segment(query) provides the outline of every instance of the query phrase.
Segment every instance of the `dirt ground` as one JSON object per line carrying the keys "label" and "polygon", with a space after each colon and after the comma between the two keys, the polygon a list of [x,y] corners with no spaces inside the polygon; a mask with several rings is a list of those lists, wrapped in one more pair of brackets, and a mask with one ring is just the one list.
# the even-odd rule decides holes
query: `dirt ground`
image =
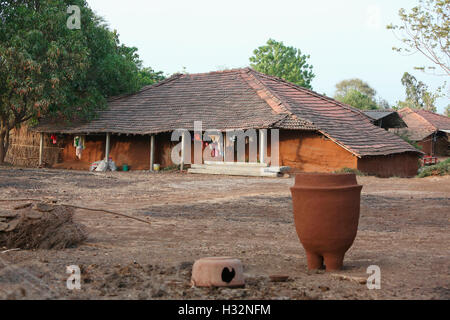
{"label": "dirt ground", "polygon": [[[75,212],[75,220],[86,226],[89,233],[87,241],[79,247],[61,250],[9,251],[0,247],[0,299],[450,299],[449,219],[450,215],[450,176],[415,179],[359,177],[358,182],[363,185],[359,231],[353,246],[346,255],[344,271],[330,273],[307,271],[305,254],[295,231],[289,187],[293,185],[293,178],[259,178],[162,173],[130,172],[96,173],[47,169],[26,169],[0,167],[0,199],[35,198],[52,197],[60,202],[92,208],[108,209],[151,221],[151,225],[129,219],[80,209]],[[192,264],[196,259],[208,256],[233,256],[243,261],[247,281],[244,289],[212,289],[192,288],[189,283]],[[369,290],[363,282],[369,276],[366,272],[369,265],[378,265],[381,271],[381,290]],[[81,290],[68,290],[66,268],[72,264],[81,268]],[[290,281],[279,283],[270,282],[268,276],[274,274],[290,275]],[[24,202],[0,202],[0,210],[10,209]]]}

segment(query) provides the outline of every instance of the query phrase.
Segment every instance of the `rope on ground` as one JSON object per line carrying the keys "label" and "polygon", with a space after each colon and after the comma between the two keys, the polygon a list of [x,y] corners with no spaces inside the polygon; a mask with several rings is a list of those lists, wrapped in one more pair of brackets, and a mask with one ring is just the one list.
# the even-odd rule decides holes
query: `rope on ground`
{"label": "rope on ground", "polygon": [[23,198],[22,199],[18,198],[20,199],[0,199],[0,202],[13,202],[30,201],[40,201],[45,202],[44,200],[40,199]]}
{"label": "rope on ground", "polygon": [[60,204],[58,205],[80,209],[87,210],[91,211],[102,212],[106,213],[123,217],[135,220],[141,222],[151,225],[151,223],[142,219],[141,219],[123,214],[107,210],[101,209],[95,209],[83,207],[67,204]]}
{"label": "rope on ground", "polygon": [[[90,211],[101,212],[113,215],[119,216],[137,221],[145,223],[151,225],[151,222],[138,218],[127,215],[120,213],[107,210],[103,209],[96,209],[84,207],[61,203],[62,204],[54,204],[56,205],[70,207],[77,209],[87,210]],[[0,199],[0,202],[14,202],[31,201],[35,201],[44,202],[47,200],[39,199],[26,198],[23,198],[19,199]]]}

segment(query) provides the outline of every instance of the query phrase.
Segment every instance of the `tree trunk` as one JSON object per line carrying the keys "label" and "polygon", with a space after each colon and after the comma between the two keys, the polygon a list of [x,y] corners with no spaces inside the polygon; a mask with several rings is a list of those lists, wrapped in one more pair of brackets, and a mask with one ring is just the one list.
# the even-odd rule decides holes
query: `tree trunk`
{"label": "tree trunk", "polygon": [[6,132],[0,132],[0,164],[3,164],[5,159],[7,150],[6,150],[5,146],[6,138]]}
{"label": "tree trunk", "polygon": [[9,147],[9,142],[10,134],[8,125],[7,125],[4,123],[1,124],[0,133],[0,164],[3,164]]}

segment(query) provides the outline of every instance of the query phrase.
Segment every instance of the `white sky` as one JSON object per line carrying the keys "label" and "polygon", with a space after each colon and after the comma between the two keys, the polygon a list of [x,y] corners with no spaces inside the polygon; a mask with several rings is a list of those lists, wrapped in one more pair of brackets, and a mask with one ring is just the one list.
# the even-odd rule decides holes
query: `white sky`
{"label": "white sky", "polygon": [[[310,62],[317,77],[313,80],[313,90],[333,96],[336,83],[341,80],[356,77],[368,82],[381,96],[393,104],[405,96],[400,80],[405,71],[414,75],[433,89],[443,84],[445,80],[450,83],[449,77],[427,75],[412,68],[428,62],[419,54],[406,57],[392,51],[391,47],[401,45],[386,25],[392,22],[398,22],[398,11],[401,7],[411,8],[418,0],[308,0],[226,0],[166,0],[162,1],[146,0],[88,0],[89,5],[96,13],[105,18],[111,29],[117,29],[124,44],[137,47],[145,65],[169,74],[180,71],[185,67],[188,73],[206,72],[226,68],[244,67],[249,65],[249,59],[254,49],[263,44],[270,38],[298,48],[311,56]],[[438,102],[438,112],[443,112],[445,106],[450,103],[449,98],[441,98]]]}

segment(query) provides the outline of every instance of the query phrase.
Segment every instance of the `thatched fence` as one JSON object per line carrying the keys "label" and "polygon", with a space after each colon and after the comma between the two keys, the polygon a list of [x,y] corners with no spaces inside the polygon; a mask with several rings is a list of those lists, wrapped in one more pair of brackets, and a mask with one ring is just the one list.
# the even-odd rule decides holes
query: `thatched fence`
{"label": "thatched fence", "polygon": [[[39,152],[40,136],[39,134],[29,130],[28,126],[23,125],[18,129],[13,129],[10,134],[10,145],[5,160],[7,162],[17,166],[33,167],[37,167],[39,163]],[[44,164],[51,165],[59,162],[62,149],[61,141],[59,138],[56,144],[53,144],[50,139],[50,135],[45,134],[44,137],[44,147],[43,160]]]}

